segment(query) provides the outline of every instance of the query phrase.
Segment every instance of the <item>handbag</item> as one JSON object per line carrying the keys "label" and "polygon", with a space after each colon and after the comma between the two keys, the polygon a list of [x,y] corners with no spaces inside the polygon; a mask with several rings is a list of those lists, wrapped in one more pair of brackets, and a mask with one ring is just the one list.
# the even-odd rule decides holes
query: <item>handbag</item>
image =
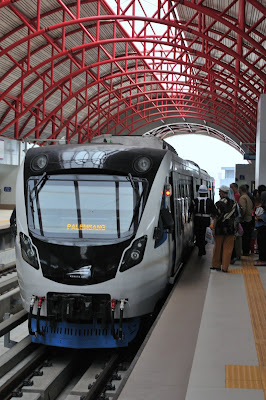
{"label": "handbag", "polygon": [[206,228],[205,236],[205,240],[207,243],[214,244],[214,238],[212,233],[212,229],[209,227]]}

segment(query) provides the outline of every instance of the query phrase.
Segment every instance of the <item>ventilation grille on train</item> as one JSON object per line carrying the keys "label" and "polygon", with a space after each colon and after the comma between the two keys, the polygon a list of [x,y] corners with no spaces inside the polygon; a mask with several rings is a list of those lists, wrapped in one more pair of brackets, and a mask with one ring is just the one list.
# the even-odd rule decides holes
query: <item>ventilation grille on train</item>
{"label": "ventilation grille on train", "polygon": [[110,329],[92,328],[89,329],[85,328],[84,329],[80,328],[65,328],[55,327],[55,328],[48,326],[42,327],[42,331],[46,334],[59,335],[73,337],[73,336],[77,337],[81,337],[102,336],[107,336],[111,334],[111,333]]}

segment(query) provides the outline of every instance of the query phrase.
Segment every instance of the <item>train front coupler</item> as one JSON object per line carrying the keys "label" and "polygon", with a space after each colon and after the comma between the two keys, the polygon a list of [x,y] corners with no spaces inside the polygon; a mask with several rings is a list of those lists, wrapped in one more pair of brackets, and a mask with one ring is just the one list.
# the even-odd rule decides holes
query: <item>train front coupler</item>
{"label": "train front coupler", "polygon": [[[112,299],[111,302],[111,329],[112,335],[115,340],[122,340],[124,339],[123,326],[123,314],[126,302],[127,303],[128,303],[128,299],[119,299],[121,300]],[[118,330],[118,334],[116,334],[114,327],[114,316],[116,305],[116,304],[120,303],[119,307],[120,311],[119,325]]]}
{"label": "train front coupler", "polygon": [[122,340],[124,339],[123,326],[123,313],[125,306],[126,303],[128,303],[128,300],[126,299],[120,299],[120,314],[119,325],[118,336],[118,340]]}
{"label": "train front coupler", "polygon": [[[38,335],[44,336],[44,332],[41,331],[40,324],[40,317],[42,305],[45,300],[45,297],[38,296],[34,295],[31,296],[30,305],[30,309],[28,319],[28,328],[30,335],[35,336],[35,337]],[[36,301],[38,301],[37,309],[37,313],[36,318],[37,319],[36,326],[36,331],[33,331],[32,328],[32,322],[33,312],[34,306]]]}

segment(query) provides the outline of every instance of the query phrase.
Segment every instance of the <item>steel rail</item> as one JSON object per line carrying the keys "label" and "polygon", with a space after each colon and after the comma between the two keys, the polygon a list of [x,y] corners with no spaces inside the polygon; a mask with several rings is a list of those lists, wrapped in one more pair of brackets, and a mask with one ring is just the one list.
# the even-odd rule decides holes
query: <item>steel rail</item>
{"label": "steel rail", "polygon": [[[7,279],[2,282],[0,280],[0,296],[3,294],[8,291],[17,287],[18,285],[18,280],[17,276],[14,276],[14,277]],[[1,300],[1,296],[0,298],[0,302]]]}
{"label": "steel rail", "polygon": [[0,279],[3,275],[4,276],[9,273],[11,273],[15,270],[16,266],[16,264],[12,263],[5,265],[0,271]]}
{"label": "steel rail", "polygon": [[118,352],[112,355],[112,356],[108,362],[104,369],[97,379],[93,384],[87,395],[83,396],[81,400],[96,400],[98,395],[99,395],[105,384],[107,379],[111,374],[115,364],[117,363],[119,356]]}
{"label": "steel rail", "polygon": [[0,337],[8,333],[13,329],[22,323],[27,320],[28,314],[28,312],[24,310],[22,310],[17,313],[13,315],[8,319],[0,323]]}
{"label": "steel rail", "polygon": [[12,392],[28,375],[42,363],[47,356],[47,348],[44,346],[39,346],[34,352],[31,358],[24,367],[23,366],[12,376],[0,387],[0,396],[1,400],[11,399],[12,395]]}

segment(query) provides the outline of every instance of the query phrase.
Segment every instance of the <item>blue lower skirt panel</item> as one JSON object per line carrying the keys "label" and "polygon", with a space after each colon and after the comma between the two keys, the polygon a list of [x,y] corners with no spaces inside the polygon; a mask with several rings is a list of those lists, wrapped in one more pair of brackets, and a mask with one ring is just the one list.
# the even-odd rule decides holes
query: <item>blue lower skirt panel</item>
{"label": "blue lower skirt panel", "polygon": [[[111,326],[108,325],[108,329],[102,329],[101,324],[80,324],[64,322],[57,322],[55,327],[50,325],[50,321],[40,320],[40,329],[44,334],[43,336],[38,334],[35,336],[31,335],[32,342],[47,345],[70,348],[108,348],[125,347],[135,338],[139,328],[140,322],[140,318],[131,318],[133,319],[123,321],[123,334],[124,336],[122,340],[115,340],[111,333]],[[37,331],[36,324],[37,320],[34,317],[31,322],[32,331]],[[115,332],[118,332],[119,323],[115,323]]]}

